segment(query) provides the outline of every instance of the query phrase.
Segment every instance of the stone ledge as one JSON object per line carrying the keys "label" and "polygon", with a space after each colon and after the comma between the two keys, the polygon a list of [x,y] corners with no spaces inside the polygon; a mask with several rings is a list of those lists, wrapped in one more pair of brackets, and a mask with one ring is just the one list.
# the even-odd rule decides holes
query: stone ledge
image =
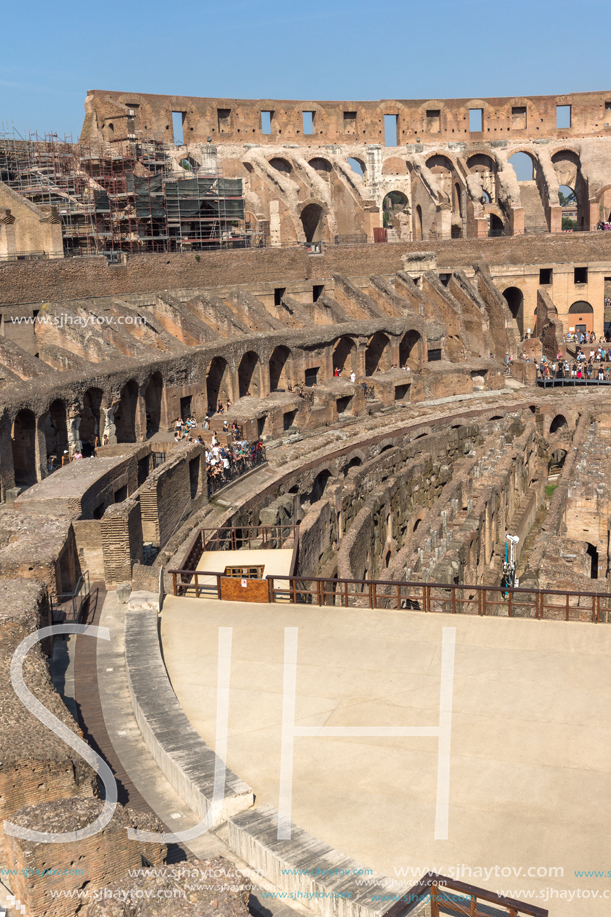
{"label": "stone ledge", "polygon": [[[328,845],[295,824],[291,823],[291,840],[278,840],[277,835],[279,813],[275,807],[266,805],[232,817],[228,823],[228,844],[234,852],[281,890],[293,894],[323,917],[379,917],[388,911],[393,902],[408,892],[409,886],[399,887],[394,880],[372,870]],[[366,885],[356,884],[365,881]]]}
{"label": "stone ledge", "polygon": [[[142,609],[127,612],[125,626],[125,656],[128,685],[135,716],[145,742],[156,762],[174,789],[200,818],[204,818],[210,807],[213,796],[216,755],[195,730],[184,713],[173,691],[164,664],[159,643],[157,611],[151,609]],[[230,817],[253,805],[254,794],[251,788],[227,768],[222,812],[212,827],[225,821]]]}

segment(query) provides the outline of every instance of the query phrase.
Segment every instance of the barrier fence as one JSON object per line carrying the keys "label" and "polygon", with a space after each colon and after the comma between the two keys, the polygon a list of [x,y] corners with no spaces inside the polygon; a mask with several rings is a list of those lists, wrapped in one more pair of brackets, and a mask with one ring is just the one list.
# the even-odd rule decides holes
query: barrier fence
{"label": "barrier fence", "polygon": [[448,877],[436,874],[427,874],[385,913],[382,917],[406,917],[425,901],[430,904],[430,917],[453,914],[471,917],[534,917],[548,917],[548,910],[526,902],[522,902]]}
{"label": "barrier fence", "polygon": [[[605,593],[539,589],[524,587],[514,588],[471,585],[338,579],[312,577],[268,575],[268,602],[316,605],[320,607],[345,607],[387,610],[409,610],[430,613],[463,614],[602,623],[611,622],[611,594]],[[224,576],[221,572],[196,573],[185,564],[181,570],[172,570],[174,595],[212,595],[217,599],[220,595],[220,584],[211,580]]]}

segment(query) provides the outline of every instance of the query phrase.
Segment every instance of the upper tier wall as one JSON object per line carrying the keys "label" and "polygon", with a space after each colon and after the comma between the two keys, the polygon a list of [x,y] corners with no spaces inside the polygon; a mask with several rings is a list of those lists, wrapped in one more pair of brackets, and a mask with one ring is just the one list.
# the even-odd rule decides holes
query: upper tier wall
{"label": "upper tier wall", "polygon": [[[511,139],[568,138],[611,135],[611,91],[545,96],[482,99],[347,101],[303,101],[215,99],[90,90],[85,101],[86,115],[81,139],[122,139],[135,131],[156,131],[169,142],[175,142],[172,113],[182,113],[184,143],[205,142],[209,138],[214,142],[311,144],[315,142],[384,144],[384,115],[397,115],[397,142],[400,146],[417,142]],[[557,106],[571,106],[570,128],[557,128]],[[475,109],[482,110],[482,131],[471,131],[469,111]],[[263,134],[261,112],[271,112],[271,132]],[[313,113],[311,133],[304,134],[303,112]]]}
{"label": "upper tier wall", "polygon": [[157,254],[131,255],[124,264],[110,266],[104,256],[56,260],[0,263],[0,306],[168,290],[225,287],[240,284],[277,283],[283,286],[290,280],[311,280],[314,284],[339,273],[352,277],[393,274],[403,269],[401,257],[407,252],[434,251],[438,254],[438,269],[468,267],[478,260],[492,265],[541,264],[548,267],[561,263],[586,264],[611,260],[611,233],[583,233],[504,237],[467,240],[429,241],[409,243],[325,247],[322,255],[308,255],[303,247],[204,253],[198,262],[193,254]]}

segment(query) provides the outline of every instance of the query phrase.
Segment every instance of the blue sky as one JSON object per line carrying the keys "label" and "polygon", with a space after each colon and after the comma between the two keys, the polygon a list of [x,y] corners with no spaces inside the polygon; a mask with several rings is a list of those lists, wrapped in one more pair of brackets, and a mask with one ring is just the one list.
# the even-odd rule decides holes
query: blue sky
{"label": "blue sky", "polygon": [[611,88],[610,53],[611,0],[553,0],[442,0],[414,2],[407,0],[284,0],[232,0],[228,2],[149,0],[107,0],[103,3],[31,0],[29,4],[2,4],[3,53],[0,59],[0,121],[20,129],[79,134],[86,91],[91,88],[231,98],[349,99],[476,97],[563,93]]}

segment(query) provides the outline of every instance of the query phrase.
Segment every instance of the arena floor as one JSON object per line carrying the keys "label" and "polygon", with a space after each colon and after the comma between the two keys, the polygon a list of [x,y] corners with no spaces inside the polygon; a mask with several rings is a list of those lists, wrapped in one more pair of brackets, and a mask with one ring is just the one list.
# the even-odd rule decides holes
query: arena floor
{"label": "arena floor", "polygon": [[214,746],[218,626],[233,628],[228,765],[254,788],[258,803],[278,805],[283,689],[284,627],[298,627],[296,721],[297,726],[435,726],[439,723],[442,629],[456,627],[451,743],[448,840],[434,840],[439,740],[435,737],[296,737],[294,747],[293,820],[339,850],[405,884],[413,884],[426,868],[550,908],[551,917],[588,913],[592,917],[609,913],[610,879],[575,877],[575,871],[608,869],[605,852],[611,813],[611,683],[608,660],[611,653],[611,626],[347,609],[257,605],[166,597],[160,633],[166,665],[180,703],[197,731]]}

